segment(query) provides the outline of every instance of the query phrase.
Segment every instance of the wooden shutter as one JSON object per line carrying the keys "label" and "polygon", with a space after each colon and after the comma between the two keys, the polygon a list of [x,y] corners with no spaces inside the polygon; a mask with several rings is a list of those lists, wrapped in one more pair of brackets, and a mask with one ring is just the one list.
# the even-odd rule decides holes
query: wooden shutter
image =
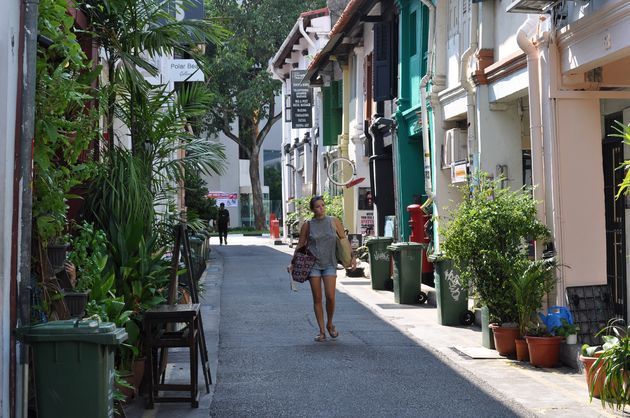
{"label": "wooden shutter", "polygon": [[373,64],[373,86],[374,100],[378,102],[392,99],[392,41],[392,22],[381,22],[374,25],[374,41]]}

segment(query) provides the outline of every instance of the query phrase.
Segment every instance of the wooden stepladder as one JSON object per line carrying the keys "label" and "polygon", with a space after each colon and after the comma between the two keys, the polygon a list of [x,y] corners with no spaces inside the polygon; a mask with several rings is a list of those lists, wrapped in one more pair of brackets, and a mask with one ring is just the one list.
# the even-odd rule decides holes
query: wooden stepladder
{"label": "wooden stepladder", "polygon": [[[197,286],[204,269],[195,269],[192,260],[186,226],[182,223],[176,226],[174,231],[175,239],[171,262],[171,271],[167,304],[149,310],[145,313],[146,351],[147,351],[149,395],[147,407],[152,408],[154,402],[191,402],[191,407],[198,407],[197,374],[199,358],[207,392],[209,394],[212,381]],[[169,384],[165,383],[166,366],[168,362],[168,349],[172,347],[187,347],[190,351],[190,384],[183,385]],[[191,304],[176,304],[180,280],[182,285],[186,287],[190,294]],[[190,391],[190,396],[186,397],[159,396],[159,390],[180,391]],[[180,279],[179,270],[180,260],[182,260],[187,271]],[[176,324],[186,324],[182,329],[175,330]]]}

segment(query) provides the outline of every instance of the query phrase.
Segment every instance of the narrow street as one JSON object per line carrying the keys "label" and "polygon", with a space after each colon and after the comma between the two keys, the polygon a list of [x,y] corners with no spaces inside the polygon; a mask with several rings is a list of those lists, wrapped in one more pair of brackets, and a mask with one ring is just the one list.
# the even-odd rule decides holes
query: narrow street
{"label": "narrow street", "polygon": [[[482,348],[479,329],[474,327],[445,327],[437,324],[435,307],[428,305],[394,305],[391,292],[371,290],[369,279],[338,276],[336,323],[339,339],[316,344],[313,339],[317,332],[308,284],[298,285],[298,292],[291,292],[286,269],[292,250],[285,245],[273,247],[268,238],[229,236],[229,246],[221,246],[212,238],[212,254],[201,284],[203,320],[213,381],[209,395],[202,386],[203,378],[200,374],[200,408],[191,408],[188,403],[157,403],[152,411],[144,408],[144,398],[136,398],[125,406],[126,418],[287,417],[501,417],[505,416],[612,417],[612,411],[602,410],[598,399],[589,404],[583,375],[571,368],[542,369],[498,356],[495,351]],[[170,356],[166,379],[172,383],[187,383],[189,366],[187,353],[175,351]]]}
{"label": "narrow street", "polygon": [[443,417],[470,416],[500,417],[520,415],[516,410],[496,399],[459,372],[344,293],[337,292],[336,325],[341,335],[336,341],[314,342],[313,338],[317,332],[308,285],[301,285],[298,292],[290,292],[286,267],[290,257],[272,247],[247,245],[242,239],[230,238],[230,245],[213,248],[223,259],[224,276],[221,295],[220,334],[217,382],[209,416],[217,417],[378,416],[439,416]]}

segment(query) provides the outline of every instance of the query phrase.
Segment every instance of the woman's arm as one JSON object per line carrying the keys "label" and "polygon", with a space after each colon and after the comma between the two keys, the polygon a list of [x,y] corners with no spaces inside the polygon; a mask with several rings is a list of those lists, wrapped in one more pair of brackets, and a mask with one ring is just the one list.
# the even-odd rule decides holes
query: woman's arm
{"label": "woman's arm", "polygon": [[308,235],[307,237],[309,227],[308,222],[304,222],[300,230],[299,239],[295,249],[294,254],[301,248],[307,245],[308,237]]}
{"label": "woman's arm", "polygon": [[334,217],[333,218],[333,223],[336,231],[339,238],[343,238],[347,236],[345,232],[345,230],[342,223],[338,218]]}

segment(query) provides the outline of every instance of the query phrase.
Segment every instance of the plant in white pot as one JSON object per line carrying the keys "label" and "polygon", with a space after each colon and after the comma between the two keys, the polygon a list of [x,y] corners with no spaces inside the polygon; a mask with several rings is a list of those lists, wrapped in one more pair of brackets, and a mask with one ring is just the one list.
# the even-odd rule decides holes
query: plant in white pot
{"label": "plant in white pot", "polygon": [[[446,257],[450,258],[460,273],[462,284],[472,291],[482,306],[487,306],[491,317],[491,322],[496,322],[495,333],[495,347],[499,341],[498,351],[502,354],[511,355],[515,353],[515,340],[519,334],[518,322],[519,318],[515,292],[512,286],[512,277],[523,272],[523,263],[529,259],[528,243],[532,240],[544,240],[550,236],[549,230],[536,217],[536,205],[529,190],[524,188],[513,190],[501,187],[501,179],[493,179],[486,173],[479,172],[472,177],[469,185],[462,187],[462,202],[453,212],[442,231],[443,236],[442,249]],[[497,340],[497,331],[501,334],[506,331],[505,339]]]}
{"label": "plant in white pot", "polygon": [[577,344],[577,334],[580,328],[575,324],[570,323],[564,318],[560,319],[562,325],[554,329],[554,333],[559,336],[565,337],[565,343],[569,345]]}

